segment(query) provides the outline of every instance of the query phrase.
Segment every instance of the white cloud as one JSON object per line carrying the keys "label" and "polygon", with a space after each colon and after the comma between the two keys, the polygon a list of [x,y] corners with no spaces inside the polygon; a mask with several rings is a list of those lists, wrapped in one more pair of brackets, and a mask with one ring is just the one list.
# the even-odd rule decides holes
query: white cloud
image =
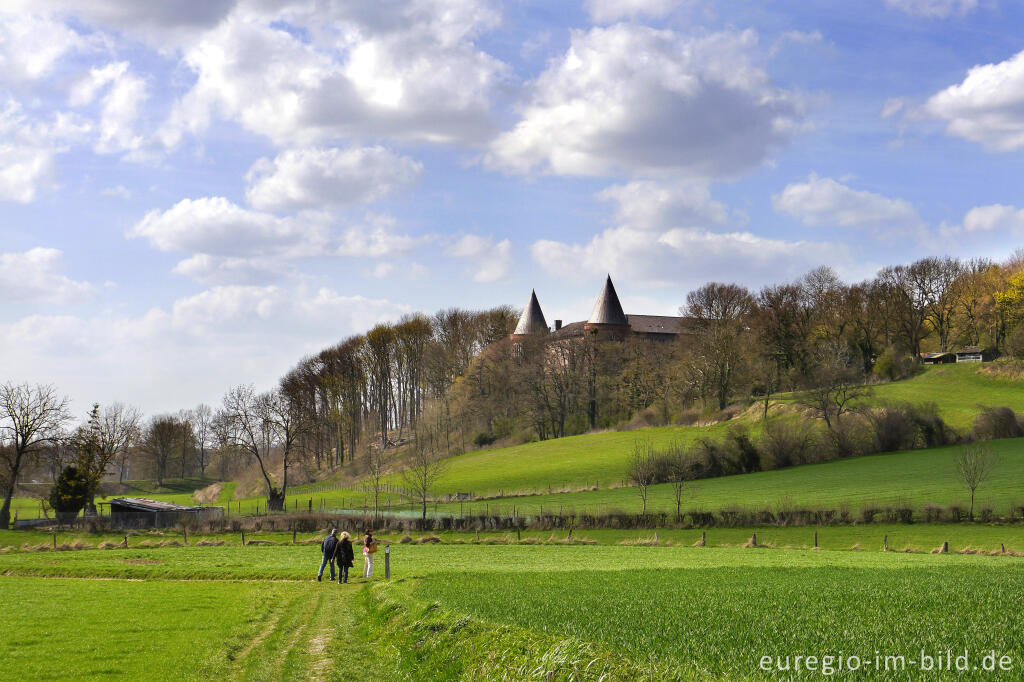
{"label": "white cloud", "polygon": [[132,73],[128,62],[121,61],[92,69],[72,87],[69,98],[72,106],[80,107],[91,104],[100,91],[107,89],[100,107],[99,136],[94,148],[97,153],[113,153],[139,150],[145,139],[134,131],[134,125],[140,114],[141,107],[148,97],[146,81]]}
{"label": "white cloud", "polygon": [[907,101],[903,98],[888,98],[884,103],[880,114],[882,118],[889,118],[897,114],[906,109]]}
{"label": "white cloud", "polygon": [[599,193],[596,198],[619,203],[614,215],[616,225],[597,234],[584,243],[569,243],[553,240],[538,240],[531,247],[532,259],[553,276],[576,281],[585,281],[608,273],[641,286],[667,287],[695,287],[709,280],[738,282],[750,286],[796,277],[821,263],[823,252],[828,254],[833,265],[849,263],[851,254],[844,245],[827,242],[791,241],[764,236],[741,230],[721,230],[725,224],[738,222],[725,205],[712,200],[706,187],[678,182],[635,181],[624,185],[613,186]]}
{"label": "white cloud", "polygon": [[184,63],[196,73],[197,83],[178,103],[161,134],[166,145],[177,145],[184,133],[195,133],[207,128],[214,113],[238,121],[245,129],[266,136],[281,145],[304,145],[360,134],[382,135],[439,142],[482,139],[490,133],[490,94],[508,68],[473,45],[477,35],[497,25],[499,13],[483,0],[402,0],[381,5],[366,3],[298,3],[240,8],[184,52]]}
{"label": "white cloud", "polygon": [[409,251],[419,245],[433,240],[432,236],[415,237],[396,233],[394,229],[395,224],[393,219],[387,216],[371,216],[367,218],[367,225],[349,228],[340,235],[335,255],[346,257],[366,257],[379,258],[392,256]]}
{"label": "white cloud", "polygon": [[40,191],[52,190],[56,185],[56,154],[66,150],[68,142],[82,139],[88,130],[88,126],[75,116],[61,113],[54,114],[52,121],[31,120],[19,102],[8,100],[0,110],[0,201],[11,201],[26,203],[34,201]]}
{"label": "white cloud", "polygon": [[615,218],[618,223],[630,225],[637,229],[662,230],[671,227],[695,227],[725,224],[729,218],[728,208],[723,204],[712,199],[708,187],[699,183],[672,181],[665,182],[640,180],[621,185],[614,185],[603,190],[596,195],[598,199],[617,202]]}
{"label": "white cloud", "polygon": [[26,203],[34,201],[39,191],[53,189],[56,184],[56,167],[52,150],[22,146],[14,146],[0,142],[0,201],[11,201]]}
{"label": "white cloud", "polygon": [[849,259],[849,251],[841,245],[822,242],[788,241],[763,237],[747,232],[714,232],[697,228],[676,228],[652,235],[651,231],[623,226],[605,230],[584,244],[568,244],[551,240],[539,240],[531,246],[532,259],[553,276],[577,280],[589,279],[608,273],[639,285],[694,287],[709,280],[734,281],[751,286],[793,278],[820,264],[825,253],[833,263]]}
{"label": "white cloud", "polygon": [[291,269],[286,263],[264,258],[239,258],[216,256],[200,253],[179,262],[172,270],[175,274],[186,276],[201,283],[209,285],[263,285],[277,281],[291,273]]}
{"label": "white cloud", "polygon": [[600,23],[611,23],[624,18],[632,18],[643,16],[658,18],[666,16],[679,6],[685,4],[691,4],[686,0],[586,0],[585,5],[593,21]]}
{"label": "white cloud", "polygon": [[25,252],[0,253],[0,303],[69,303],[89,299],[94,293],[94,288],[90,283],[74,281],[59,272],[63,254],[59,249],[37,247]]}
{"label": "white cloud", "polygon": [[977,8],[977,0],[885,0],[887,6],[913,15],[935,18],[945,18],[955,14],[962,16]]}
{"label": "white cloud", "polygon": [[968,211],[963,220],[963,229],[968,232],[979,233],[1002,233],[1006,236],[1024,236],[1024,209],[1007,205],[995,204],[975,207]]}
{"label": "white cloud", "polygon": [[699,178],[730,176],[764,162],[771,150],[787,141],[801,124],[802,108],[797,94],[775,87],[760,62],[755,31],[727,31],[695,37],[633,25],[620,24],[587,32],[573,31],[569,51],[549,66],[531,86],[532,94],[516,127],[495,139],[487,159],[490,165],[524,173],[535,170],[566,175],[602,175],[620,171],[676,172]]}
{"label": "white cloud", "polygon": [[246,194],[249,203],[258,210],[285,211],[313,208],[321,209],[374,201],[384,197],[396,188],[414,182],[422,171],[422,165],[410,158],[398,155],[380,146],[358,148],[298,149],[285,151],[272,160],[264,158],[255,163],[246,176],[249,183]]}
{"label": "white cloud", "polygon": [[[348,334],[360,332],[380,321],[398,318],[411,310],[408,306],[385,300],[348,295],[326,288],[263,286],[219,286],[137,315],[99,315],[94,317],[35,315],[0,324],[0,357],[4,357],[14,380],[54,382],[75,399],[77,408],[85,410],[92,401],[108,402],[120,400],[141,405],[148,413],[175,409],[204,401],[215,404],[229,386],[255,382],[261,390],[269,388],[305,354],[316,352]],[[111,382],[109,377],[130,376],[136,380],[126,383]]]}
{"label": "white cloud", "polygon": [[790,184],[779,194],[772,197],[773,206],[776,211],[793,216],[808,226],[827,227],[837,226],[863,229],[880,236],[919,231],[924,228],[923,222],[911,204],[905,200],[891,198],[867,191],[853,189],[831,178],[824,178],[812,173],[806,182]]}
{"label": "white cloud", "polygon": [[118,198],[125,200],[130,200],[132,197],[132,193],[128,188],[120,184],[115,186],[105,188],[100,191],[100,195],[104,196]]}
{"label": "white cloud", "polygon": [[188,252],[230,257],[278,255],[288,257],[328,255],[330,250],[330,236],[327,221],[323,215],[306,213],[294,218],[281,218],[268,213],[242,208],[222,197],[209,197],[197,199],[184,199],[169,209],[149,211],[126,235],[131,238],[146,238],[154,248],[164,251]]}
{"label": "white cloud", "polygon": [[0,12],[0,81],[14,82],[36,80],[51,73],[58,62],[69,53],[86,46],[87,41],[62,22],[24,12],[13,12],[9,14]]}
{"label": "white cloud", "polygon": [[947,122],[946,130],[948,134],[979,143],[990,149],[998,151],[1010,151],[1024,147],[1024,50],[1004,62],[974,66],[960,84],[951,86],[932,96],[924,105],[923,113]]}
{"label": "white cloud", "polygon": [[11,11],[24,15],[33,12],[41,14],[55,14],[65,19],[73,19],[99,29],[123,33],[133,39],[142,40],[163,49],[169,49],[185,42],[217,23],[237,4],[239,0],[205,0],[193,2],[183,2],[179,0],[147,0],[138,2],[121,0],[25,0],[5,0]]}
{"label": "white cloud", "polygon": [[511,272],[513,264],[512,245],[508,238],[497,242],[491,237],[484,237],[472,234],[466,234],[461,237],[445,251],[446,255],[470,261],[469,269],[472,274],[473,280],[477,282],[493,282],[506,278]]}

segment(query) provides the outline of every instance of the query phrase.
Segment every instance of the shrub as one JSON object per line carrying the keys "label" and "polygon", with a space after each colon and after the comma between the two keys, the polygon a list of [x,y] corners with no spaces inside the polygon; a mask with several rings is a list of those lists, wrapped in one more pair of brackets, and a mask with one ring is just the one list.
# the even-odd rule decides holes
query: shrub
{"label": "shrub", "polygon": [[480,432],[473,438],[473,442],[476,447],[481,448],[494,443],[497,439],[495,435],[489,432]]}
{"label": "shrub", "polygon": [[893,347],[889,347],[877,360],[873,368],[873,373],[878,377],[892,381],[908,377],[918,368],[916,362],[912,356]]}
{"label": "shrub", "polygon": [[50,492],[49,499],[51,507],[61,515],[74,517],[85,507],[89,500],[90,484],[86,476],[73,465],[68,465],[61,473]]}
{"label": "shrub", "polygon": [[972,429],[972,435],[978,440],[1018,437],[1024,435],[1024,431],[1014,411],[1008,407],[990,407],[982,410],[975,419]]}
{"label": "shrub", "polygon": [[[831,458],[839,459],[853,457],[869,452],[872,448],[872,439],[871,430],[859,415],[849,415],[845,420],[834,422],[832,428],[828,430],[828,440],[831,447]],[[825,457],[820,457],[815,461],[822,461]]]}
{"label": "shrub", "polygon": [[804,420],[794,421],[783,419],[776,419],[767,422],[764,428],[764,434],[761,444],[761,449],[764,453],[768,463],[772,469],[778,469],[809,462],[812,458],[812,453],[815,443],[814,433],[808,422]]}
{"label": "shrub", "polygon": [[918,405],[907,403],[892,403],[867,413],[873,432],[874,449],[878,452],[886,452],[924,447],[935,447],[955,443],[958,439],[955,433],[939,416],[937,407],[933,402]]}
{"label": "shrub", "polygon": [[1024,324],[1019,324],[1008,336],[1005,341],[1005,348],[1008,354],[1015,359],[1024,359]]}

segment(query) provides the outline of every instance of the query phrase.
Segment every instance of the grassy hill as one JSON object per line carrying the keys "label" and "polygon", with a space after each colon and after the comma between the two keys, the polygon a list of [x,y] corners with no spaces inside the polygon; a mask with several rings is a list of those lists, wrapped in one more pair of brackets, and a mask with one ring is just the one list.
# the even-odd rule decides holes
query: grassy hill
{"label": "grassy hill", "polygon": [[[874,455],[769,471],[702,480],[686,484],[683,509],[718,510],[733,507],[778,509],[781,505],[837,508],[846,503],[855,514],[862,505],[907,503],[918,510],[928,503],[968,505],[969,498],[956,474],[953,457],[959,446]],[[536,513],[543,507],[546,511],[571,510],[597,512],[616,510],[640,512],[641,499],[636,487],[585,492],[532,496],[475,502],[471,508],[481,512],[485,503],[489,511],[501,513],[515,506],[524,514]],[[1008,439],[988,443],[1000,456],[1000,465],[993,480],[978,490],[976,508],[991,506],[997,513],[1006,513],[1011,504],[1024,505],[1024,439]],[[649,488],[648,510],[674,512],[674,499],[670,484]],[[458,510],[459,504],[439,505],[440,510]]]}
{"label": "grassy hill", "polygon": [[1001,377],[985,371],[988,365],[966,363],[925,367],[921,373],[909,379],[877,385],[869,402],[900,401],[918,404],[931,402],[938,406],[940,414],[947,423],[962,432],[968,432],[981,407],[1007,406],[1019,413],[1024,413],[1024,380]]}
{"label": "grassy hill", "polygon": [[[649,439],[656,445],[664,445],[676,440],[690,442],[701,437],[719,437],[734,421],[707,427],[667,427],[618,432],[593,433],[553,440],[472,452],[449,459],[449,471],[437,486],[445,492],[471,492],[482,495],[514,490],[577,489],[597,484],[607,486],[622,479],[635,442],[640,438]],[[982,406],[1008,406],[1024,414],[1024,381],[1001,378],[980,371],[979,365],[962,364],[928,367],[913,378],[876,386],[868,402],[875,404],[891,401],[937,404],[941,417],[961,432],[967,432]],[[759,410],[753,409],[735,421],[759,424]],[[783,396],[780,402],[793,402],[793,396]]]}

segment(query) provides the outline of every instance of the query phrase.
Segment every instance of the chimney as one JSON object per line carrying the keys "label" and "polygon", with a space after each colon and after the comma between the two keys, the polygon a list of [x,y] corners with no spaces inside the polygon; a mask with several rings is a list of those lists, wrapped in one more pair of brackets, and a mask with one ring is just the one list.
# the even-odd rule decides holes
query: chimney
{"label": "chimney", "polygon": [[562,325],[562,321],[561,319],[557,319],[553,322],[555,322],[555,330],[557,331],[561,329]]}

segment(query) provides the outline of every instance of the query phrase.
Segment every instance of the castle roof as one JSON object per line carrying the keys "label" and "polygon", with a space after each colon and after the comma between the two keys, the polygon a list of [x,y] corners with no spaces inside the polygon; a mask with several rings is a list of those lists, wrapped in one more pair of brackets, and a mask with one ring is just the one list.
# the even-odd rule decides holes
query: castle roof
{"label": "castle roof", "polygon": [[623,310],[609,275],[602,291],[596,302],[590,317],[587,322],[591,324],[616,325],[628,326],[629,322]]}
{"label": "castle roof", "polygon": [[542,333],[548,332],[548,327],[534,290],[532,291],[530,299],[525,307],[513,334],[518,335],[522,335]]}

